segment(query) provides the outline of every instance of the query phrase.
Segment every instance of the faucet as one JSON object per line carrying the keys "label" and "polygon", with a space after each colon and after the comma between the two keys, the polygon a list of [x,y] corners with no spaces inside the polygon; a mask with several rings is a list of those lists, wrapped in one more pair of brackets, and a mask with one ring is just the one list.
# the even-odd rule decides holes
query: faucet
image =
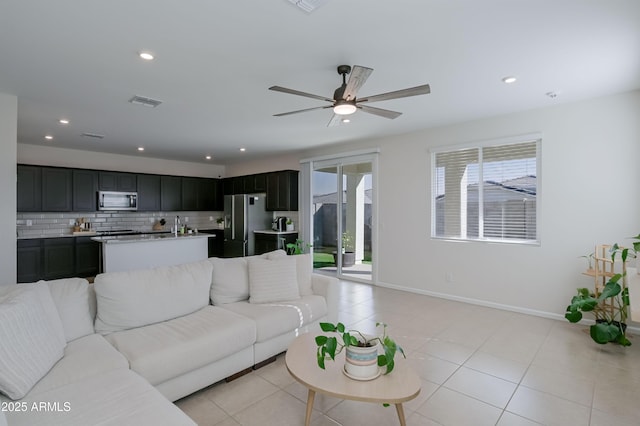
{"label": "faucet", "polygon": [[178,236],[178,229],[180,225],[180,219],[177,215],[174,221],[174,236]]}

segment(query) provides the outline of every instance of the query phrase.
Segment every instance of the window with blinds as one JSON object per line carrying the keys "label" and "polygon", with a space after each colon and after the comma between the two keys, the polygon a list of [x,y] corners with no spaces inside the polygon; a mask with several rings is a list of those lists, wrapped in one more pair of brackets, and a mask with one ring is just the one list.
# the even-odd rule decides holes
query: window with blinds
{"label": "window with blinds", "polygon": [[432,208],[432,236],[438,238],[537,243],[537,198],[539,194],[538,177],[540,139],[496,145],[471,146],[454,150],[432,152]]}

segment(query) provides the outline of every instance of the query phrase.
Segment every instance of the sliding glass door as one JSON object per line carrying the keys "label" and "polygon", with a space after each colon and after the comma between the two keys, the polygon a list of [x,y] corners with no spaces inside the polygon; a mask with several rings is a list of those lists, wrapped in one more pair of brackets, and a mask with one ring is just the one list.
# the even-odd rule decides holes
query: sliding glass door
{"label": "sliding glass door", "polygon": [[335,274],[339,277],[369,282],[373,281],[375,255],[374,208],[374,162],[373,158],[348,157],[342,159],[314,162],[311,180],[311,207],[313,238],[314,268],[321,272]]}

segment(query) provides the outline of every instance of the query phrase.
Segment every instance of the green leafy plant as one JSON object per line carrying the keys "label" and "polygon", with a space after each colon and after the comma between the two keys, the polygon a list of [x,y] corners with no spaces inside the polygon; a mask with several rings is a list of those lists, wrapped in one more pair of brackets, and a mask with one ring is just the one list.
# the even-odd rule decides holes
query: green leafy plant
{"label": "green leafy plant", "polygon": [[[630,302],[628,288],[626,284],[626,270],[622,272],[611,276],[597,297],[586,288],[577,288],[577,295],[573,296],[571,303],[566,309],[565,318],[572,323],[576,323],[582,320],[584,312],[591,312],[595,318],[595,324],[590,326],[590,336],[596,343],[603,344],[615,342],[623,346],[631,346],[630,342],[626,335],[626,323],[628,316],[628,309]],[[615,262],[618,253],[623,263],[627,261],[629,256],[636,257],[640,246],[640,234],[633,238],[639,241],[633,243],[634,249],[624,248],[615,243],[610,249],[611,261]]]}
{"label": "green leafy plant", "polygon": [[353,251],[354,246],[353,245],[353,238],[354,240],[353,234],[349,231],[348,230],[342,233],[342,248],[343,252],[348,251],[346,252]]}
{"label": "green leafy plant", "polygon": [[224,222],[224,218],[220,217],[221,218],[217,218],[216,221],[217,224],[222,224]]}
{"label": "green leafy plant", "polygon": [[336,333],[337,336],[318,335],[314,338],[317,345],[317,363],[320,368],[325,369],[325,359],[335,360],[335,356],[348,346],[367,347],[379,343],[383,349],[384,354],[378,355],[378,366],[387,368],[384,374],[388,374],[394,369],[395,363],[394,359],[397,352],[399,352],[406,358],[404,351],[391,337],[386,334],[387,325],[383,323],[376,323],[376,327],[382,326],[383,331],[382,336],[368,337],[356,330],[347,330],[343,323],[338,322],[337,324],[327,323],[320,323],[321,330],[328,333]]}
{"label": "green leafy plant", "polygon": [[306,248],[307,249],[312,247],[312,245],[310,244],[305,244],[303,240],[299,239],[296,239],[294,243],[290,243],[286,244],[286,250],[289,255],[295,255],[304,254]]}

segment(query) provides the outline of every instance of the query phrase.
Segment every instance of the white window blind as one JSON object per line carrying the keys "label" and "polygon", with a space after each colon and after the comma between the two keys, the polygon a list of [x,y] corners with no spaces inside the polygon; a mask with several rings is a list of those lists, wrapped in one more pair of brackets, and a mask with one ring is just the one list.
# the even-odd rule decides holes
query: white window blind
{"label": "white window blind", "polygon": [[434,210],[432,217],[432,236],[438,238],[502,241],[538,242],[537,216],[539,140],[488,146],[467,147],[455,150],[435,152],[432,155],[433,172],[432,183],[432,203]]}

